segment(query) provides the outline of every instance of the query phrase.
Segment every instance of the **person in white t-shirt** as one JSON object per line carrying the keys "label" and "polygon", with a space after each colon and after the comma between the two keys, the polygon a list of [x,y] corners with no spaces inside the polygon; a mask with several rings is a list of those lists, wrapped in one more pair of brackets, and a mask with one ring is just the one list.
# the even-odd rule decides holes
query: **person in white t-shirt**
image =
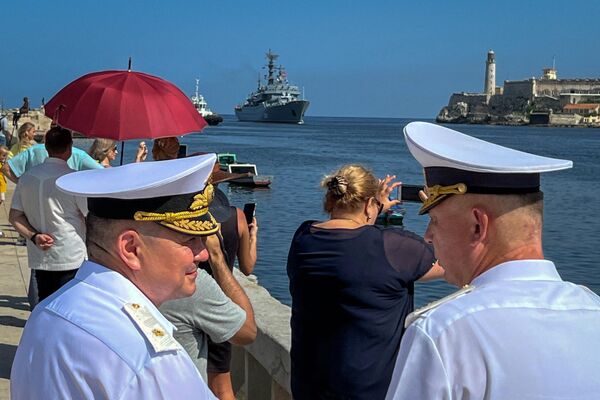
{"label": "person in white t-shirt", "polygon": [[15,190],[8,220],[22,236],[28,239],[27,244],[29,267],[35,271],[35,279],[37,284],[39,301],[49,296],[74,277],[77,270],[87,255],[85,243],[85,216],[87,212],[86,199],[67,194],[57,189],[54,182],[60,177],[74,171],[66,165],[72,151],[72,137],[70,131],[59,127],[54,127],[47,132],[45,146],[49,156],[43,163],[32,168],[22,175]]}

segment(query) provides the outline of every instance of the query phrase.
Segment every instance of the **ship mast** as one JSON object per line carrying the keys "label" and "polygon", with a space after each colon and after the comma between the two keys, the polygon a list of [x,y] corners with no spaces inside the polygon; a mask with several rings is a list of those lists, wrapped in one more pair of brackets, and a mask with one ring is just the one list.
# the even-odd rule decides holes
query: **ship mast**
{"label": "ship mast", "polygon": [[199,99],[199,78],[196,78],[195,95],[196,99]]}
{"label": "ship mast", "polygon": [[274,65],[274,61],[276,61],[279,56],[271,51],[271,49],[269,49],[269,51],[266,55],[267,58],[269,62],[268,63],[268,84],[270,85],[274,84],[274,77],[273,75],[275,67]]}

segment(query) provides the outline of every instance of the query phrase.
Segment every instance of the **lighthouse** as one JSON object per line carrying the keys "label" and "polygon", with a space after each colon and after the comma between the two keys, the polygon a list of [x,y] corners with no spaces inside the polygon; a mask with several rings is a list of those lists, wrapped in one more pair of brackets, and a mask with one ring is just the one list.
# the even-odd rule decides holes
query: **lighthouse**
{"label": "lighthouse", "polygon": [[490,98],[495,92],[496,81],[495,74],[496,70],[495,65],[495,54],[493,50],[489,50],[487,54],[486,66],[485,75],[484,92],[486,96],[486,101],[489,102]]}

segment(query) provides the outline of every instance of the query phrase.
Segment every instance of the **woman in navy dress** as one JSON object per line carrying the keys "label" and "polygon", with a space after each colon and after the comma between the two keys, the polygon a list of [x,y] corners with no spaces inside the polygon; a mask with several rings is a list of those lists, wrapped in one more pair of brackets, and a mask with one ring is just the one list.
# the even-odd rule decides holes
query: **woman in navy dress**
{"label": "woman in navy dress", "polygon": [[392,183],[393,176],[380,181],[369,171],[358,165],[347,165],[322,181],[321,186],[326,189],[324,207],[330,218],[325,221],[306,221],[296,231],[289,251],[287,267],[292,303],[291,387],[294,399],[384,399],[390,381],[406,317],[413,309],[414,281],[421,279],[433,279],[443,276],[443,270],[436,264],[432,248],[417,235],[396,227],[385,228],[373,225],[378,214],[400,201],[389,199],[389,194],[400,183]]}

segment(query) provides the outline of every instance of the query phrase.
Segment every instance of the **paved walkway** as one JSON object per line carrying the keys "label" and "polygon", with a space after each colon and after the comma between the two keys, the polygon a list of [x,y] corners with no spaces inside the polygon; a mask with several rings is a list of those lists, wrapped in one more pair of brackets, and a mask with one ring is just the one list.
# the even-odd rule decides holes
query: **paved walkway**
{"label": "paved walkway", "polygon": [[17,234],[8,221],[8,214],[15,185],[9,182],[6,195],[7,199],[0,207],[0,230],[5,234],[0,239],[0,400],[9,399],[9,381],[11,365],[26,321],[29,315],[29,306],[27,300],[27,288],[29,280],[29,273],[26,246],[15,246]]}

